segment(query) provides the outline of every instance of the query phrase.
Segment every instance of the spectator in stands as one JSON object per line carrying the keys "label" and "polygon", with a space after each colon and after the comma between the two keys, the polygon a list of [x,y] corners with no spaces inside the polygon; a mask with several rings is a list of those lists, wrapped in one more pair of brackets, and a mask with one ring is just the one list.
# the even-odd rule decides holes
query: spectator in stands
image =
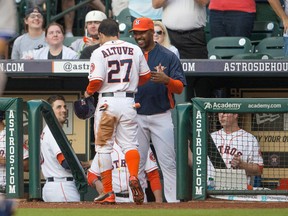
{"label": "spectator in stands", "polygon": [[111,4],[112,8],[112,11],[113,15],[117,17],[120,13],[120,12],[128,7],[129,1],[130,0],[112,0]]}
{"label": "spectator in stands", "polygon": [[[95,10],[98,10],[104,12],[102,13],[106,13],[106,4],[105,0],[92,0],[94,1],[90,2],[91,7]],[[109,4],[108,7],[108,13],[109,17],[112,17],[111,4]]]}
{"label": "spectator in stands", "polygon": [[[247,183],[253,186],[253,176],[261,175],[263,167],[263,160],[258,142],[256,138],[251,134],[240,128],[238,122],[239,118],[239,114],[235,113],[218,113],[218,119],[222,127],[223,128],[210,134],[228,169],[230,168],[237,169],[244,169],[248,178],[247,179]],[[213,176],[214,168],[210,160],[208,160],[208,177]]]}
{"label": "spectator in stands", "polygon": [[254,22],[256,15],[256,5],[255,0],[243,0],[239,1],[219,0],[210,0],[209,8],[210,10],[209,18],[210,26],[210,32],[211,38],[223,36],[237,36],[250,37],[253,29]]}
{"label": "spectator in stands", "polygon": [[48,46],[42,48],[38,50],[34,50],[31,52],[27,53],[27,55],[23,56],[23,59],[78,59],[78,55],[76,52],[69,48],[64,45],[63,46],[64,36],[64,30],[63,26],[57,23],[50,23],[46,29],[45,34],[46,39]]}
{"label": "spectator in stands", "polygon": [[99,44],[99,40],[98,31],[99,26],[102,21],[103,20],[107,18],[107,16],[103,12],[95,10],[94,10],[87,13],[85,19],[85,37],[84,35],[83,39],[78,39],[71,44],[70,47],[80,55],[84,48],[92,45]]}
{"label": "spectator in stands", "polygon": [[[129,193],[129,184],[128,180],[130,175],[128,169],[125,158],[125,156],[121,150],[120,146],[116,143],[114,143],[113,150],[111,154],[112,159],[113,163],[112,178],[113,189],[116,197],[116,202],[133,202],[133,197],[130,190]],[[145,174],[146,172],[145,181],[149,180],[151,187],[156,202],[163,202],[162,195],[162,187],[156,159],[151,149],[150,148],[148,155],[145,167]],[[91,187],[95,188],[100,195],[103,191],[103,186],[99,180],[100,174],[98,163],[93,163],[87,174],[88,182]],[[94,160],[98,160],[97,157],[94,157]],[[147,184],[145,186],[147,189]]]}
{"label": "spectator in stands", "polygon": [[136,18],[143,17],[147,17],[153,20],[161,20],[162,16],[162,8],[156,9],[155,10],[152,6],[152,0],[141,0],[143,1],[135,0],[129,0],[129,2],[128,6],[131,16],[131,22],[133,22]]}
{"label": "spectator in stands", "polygon": [[23,58],[24,55],[27,55],[27,52],[31,50],[36,50],[46,46],[47,45],[45,41],[45,34],[43,26],[44,26],[44,20],[43,15],[39,7],[33,7],[35,8],[30,8],[26,11],[24,20],[25,24],[26,33],[20,36],[15,40],[12,49],[11,59],[19,59]]}
{"label": "spectator in stands", "polygon": [[154,21],[154,41],[160,44],[173,52],[179,59],[180,57],[179,52],[177,48],[175,46],[171,45],[168,33],[166,28],[161,21]]}
{"label": "spectator in stands", "polygon": [[[74,23],[75,11],[72,11],[63,16],[65,17],[64,18],[65,34],[66,32],[65,37],[73,37],[73,27]],[[36,7],[43,8],[43,3],[45,3],[45,0],[26,0],[26,6],[27,8]],[[61,0],[61,5],[62,11],[64,11],[74,6],[75,6],[75,0]],[[55,0],[57,1],[59,0]]]}
{"label": "spectator in stands", "polygon": [[[12,38],[16,32],[16,8],[14,2],[10,1],[2,0],[0,0],[0,6],[1,4],[0,11],[1,16],[0,23],[0,56],[6,56],[7,51],[8,47],[8,39]],[[1,95],[4,90],[6,82],[6,76],[4,72],[0,68],[0,97]],[[6,12],[9,11],[9,13]]]}
{"label": "spectator in stands", "polygon": [[168,31],[171,42],[179,51],[181,59],[207,59],[208,55],[206,39],[204,28],[206,24],[206,6],[210,0],[157,0],[152,0],[153,6],[155,8],[159,8],[163,7],[162,20]]}
{"label": "spectator in stands", "polygon": [[284,52],[285,56],[288,56],[288,1],[286,0],[284,2],[284,8],[282,7],[281,2],[280,0],[268,0],[268,1],[275,12],[280,18],[283,24],[284,28],[284,33],[283,37],[284,41]]}
{"label": "spectator in stands", "polygon": [[[65,36],[66,37],[73,37],[73,27],[74,23],[75,11],[72,11],[64,15]],[[75,0],[62,0],[62,11],[64,11],[74,6],[75,6]]]}

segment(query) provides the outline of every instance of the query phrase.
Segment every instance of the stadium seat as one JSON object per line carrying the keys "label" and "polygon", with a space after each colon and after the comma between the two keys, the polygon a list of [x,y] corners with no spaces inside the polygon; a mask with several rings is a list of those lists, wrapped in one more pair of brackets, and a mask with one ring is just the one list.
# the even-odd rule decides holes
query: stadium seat
{"label": "stadium seat", "polygon": [[65,37],[63,44],[68,47],[73,43],[71,42],[73,42],[78,39],[82,39],[84,37],[80,36],[75,36],[73,37]]}
{"label": "stadium seat", "polygon": [[284,42],[283,37],[269,37],[260,41],[260,42],[255,48],[255,53],[261,53],[268,54],[274,58],[284,58],[284,52],[283,48],[284,46]]}
{"label": "stadium seat", "polygon": [[217,55],[213,54],[211,55],[209,55],[209,59],[213,60],[217,59],[221,59],[221,57]]}
{"label": "stadium seat", "polygon": [[267,54],[259,53],[248,53],[246,54],[241,54],[235,55],[230,59],[263,59],[261,60],[269,59],[273,59],[273,57]]}
{"label": "stadium seat", "polygon": [[267,37],[280,36],[281,34],[281,30],[278,23],[277,22],[267,21],[256,21],[255,20],[254,25],[250,39],[252,43],[253,44],[257,45],[261,40]]}
{"label": "stadium seat", "polygon": [[122,10],[118,16],[116,16],[116,21],[119,23],[120,37],[127,37],[131,35],[129,32],[129,31],[132,27],[131,17],[130,12],[128,8],[126,8]]}
{"label": "stadium seat", "polygon": [[210,31],[210,26],[209,22],[207,22],[205,28],[204,29],[207,43],[211,38]]}
{"label": "stadium seat", "polygon": [[252,53],[252,49],[253,47],[251,43],[250,39],[249,39],[245,37],[215,37],[217,38],[213,38],[207,43],[208,55],[211,56],[213,55],[218,56],[222,59],[228,59],[235,55],[239,54],[248,53]]}

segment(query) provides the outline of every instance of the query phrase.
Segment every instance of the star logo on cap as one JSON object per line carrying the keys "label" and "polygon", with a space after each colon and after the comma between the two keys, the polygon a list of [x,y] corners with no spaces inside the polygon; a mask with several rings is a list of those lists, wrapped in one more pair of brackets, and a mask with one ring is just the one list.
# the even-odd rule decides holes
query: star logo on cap
{"label": "star logo on cap", "polygon": [[136,20],[135,23],[135,25],[139,25],[140,24],[140,20]]}

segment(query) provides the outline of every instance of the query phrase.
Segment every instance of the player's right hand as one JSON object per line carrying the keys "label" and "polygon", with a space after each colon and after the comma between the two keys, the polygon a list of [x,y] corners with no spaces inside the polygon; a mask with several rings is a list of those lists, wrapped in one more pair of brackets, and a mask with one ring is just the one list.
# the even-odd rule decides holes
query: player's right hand
{"label": "player's right hand", "polygon": [[231,167],[236,169],[239,168],[242,161],[240,156],[236,155],[235,155],[232,160],[231,163]]}

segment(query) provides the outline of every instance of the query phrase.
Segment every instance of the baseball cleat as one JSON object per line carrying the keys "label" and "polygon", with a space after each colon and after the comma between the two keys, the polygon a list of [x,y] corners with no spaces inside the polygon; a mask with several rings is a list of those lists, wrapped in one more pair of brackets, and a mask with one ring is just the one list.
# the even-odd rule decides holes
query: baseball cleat
{"label": "baseball cleat", "polygon": [[110,205],[115,204],[115,195],[113,191],[106,193],[102,193],[97,197],[94,199],[94,203],[105,204],[103,205],[108,204],[106,205],[112,204]]}
{"label": "baseball cleat", "polygon": [[134,201],[137,205],[141,205],[143,203],[144,199],[144,194],[141,186],[139,181],[137,177],[133,176],[130,176],[129,181],[129,185],[131,189],[133,195],[133,199]]}

